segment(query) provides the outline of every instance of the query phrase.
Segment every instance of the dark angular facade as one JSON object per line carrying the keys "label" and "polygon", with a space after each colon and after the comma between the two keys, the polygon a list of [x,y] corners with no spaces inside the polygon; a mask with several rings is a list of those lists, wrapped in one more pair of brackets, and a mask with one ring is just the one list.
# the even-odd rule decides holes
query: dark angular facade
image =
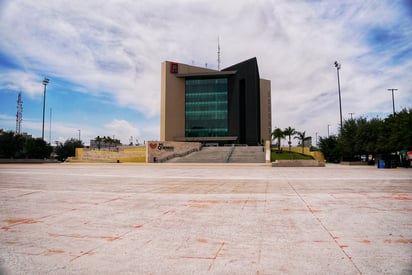
{"label": "dark angular facade", "polygon": [[238,142],[242,144],[255,145],[259,144],[261,142],[260,129],[260,79],[256,57],[245,61],[224,69],[223,71],[236,71],[236,74],[229,78],[229,108],[229,135],[236,136],[238,137]]}

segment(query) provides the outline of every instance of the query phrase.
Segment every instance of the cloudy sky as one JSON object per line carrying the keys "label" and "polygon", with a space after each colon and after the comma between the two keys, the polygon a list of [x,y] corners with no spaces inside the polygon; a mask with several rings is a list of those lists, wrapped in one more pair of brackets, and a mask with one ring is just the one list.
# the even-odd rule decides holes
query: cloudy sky
{"label": "cloudy sky", "polygon": [[85,144],[98,135],[114,136],[124,142],[158,139],[160,134],[160,63],[166,60],[207,67],[217,69],[217,46],[219,37],[221,52],[221,69],[253,57],[257,57],[261,77],[272,81],[272,128],[290,126],[311,136],[327,136],[329,124],[331,134],[337,133],[339,122],[339,109],[337,77],[334,61],[341,63],[340,73],[343,119],[349,119],[352,112],[355,117],[385,117],[392,113],[392,98],[388,88],[397,88],[395,95],[395,109],[412,108],[412,0],[341,1],[291,0],[126,0],[110,1],[90,0],[86,1],[0,0],[0,129],[16,130],[16,104],[18,93],[22,92],[23,106],[22,130],[41,138],[43,93],[42,81],[45,76],[51,80],[47,88],[45,138],[54,142],[80,136]]}

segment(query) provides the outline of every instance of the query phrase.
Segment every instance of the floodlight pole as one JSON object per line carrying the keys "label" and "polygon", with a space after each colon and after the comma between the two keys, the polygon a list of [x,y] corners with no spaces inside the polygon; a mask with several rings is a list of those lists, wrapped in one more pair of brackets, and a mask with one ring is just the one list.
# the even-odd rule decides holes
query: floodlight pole
{"label": "floodlight pole", "polygon": [[43,104],[43,114],[42,131],[42,140],[44,140],[44,131],[45,115],[45,107],[46,91],[46,87],[49,82],[49,79],[48,78],[44,78],[43,82],[41,83],[44,85],[44,89]]}
{"label": "floodlight pole", "polygon": [[340,82],[339,71],[341,68],[341,64],[336,61],[335,60],[334,64],[337,70],[338,89],[339,96],[339,100],[340,116],[340,132],[342,133],[343,122],[342,119],[342,110],[341,99],[341,95]]}
{"label": "floodlight pole", "polygon": [[392,96],[393,110],[393,115],[395,115],[395,110],[394,95],[394,91],[396,91],[399,89],[387,89],[387,90],[392,92]]}

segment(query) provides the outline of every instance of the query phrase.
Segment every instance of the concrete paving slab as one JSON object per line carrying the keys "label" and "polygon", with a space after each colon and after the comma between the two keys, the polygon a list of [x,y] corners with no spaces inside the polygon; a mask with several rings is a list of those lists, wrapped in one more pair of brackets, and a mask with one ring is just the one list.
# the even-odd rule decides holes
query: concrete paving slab
{"label": "concrete paving slab", "polygon": [[6,164],[0,165],[0,274],[208,274],[412,274],[412,169],[379,169],[375,167],[328,165],[323,168],[273,168],[258,164],[225,165],[167,164]]}

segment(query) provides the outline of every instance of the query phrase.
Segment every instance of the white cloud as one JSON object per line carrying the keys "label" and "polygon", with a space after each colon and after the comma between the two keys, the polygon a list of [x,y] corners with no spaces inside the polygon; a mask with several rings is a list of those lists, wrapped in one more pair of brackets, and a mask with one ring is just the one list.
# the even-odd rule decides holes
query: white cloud
{"label": "white cloud", "polygon": [[140,135],[140,130],[129,122],[125,120],[120,120],[116,119],[105,125],[104,126],[104,130],[108,133],[113,133],[113,137],[120,140],[123,144],[129,144],[132,139],[134,143],[135,141]]}

